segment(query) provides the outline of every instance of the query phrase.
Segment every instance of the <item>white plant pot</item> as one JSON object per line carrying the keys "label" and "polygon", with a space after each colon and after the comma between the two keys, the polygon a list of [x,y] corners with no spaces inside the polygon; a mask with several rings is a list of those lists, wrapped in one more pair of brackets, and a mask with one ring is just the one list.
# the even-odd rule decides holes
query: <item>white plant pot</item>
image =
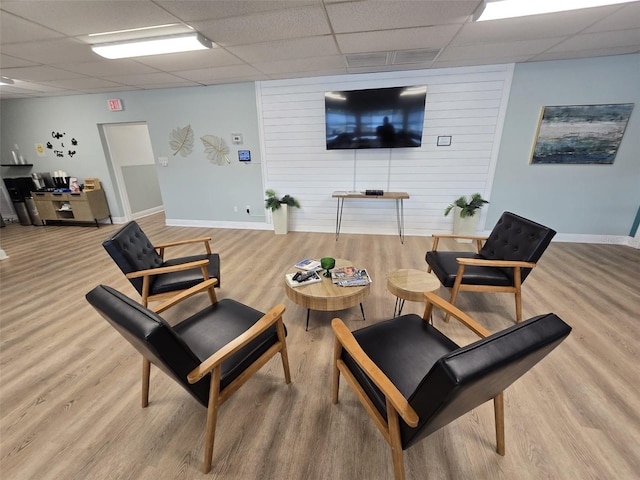
{"label": "white plant pot", "polygon": [[[477,211],[475,215],[471,217],[466,217],[464,218],[460,217],[461,207],[454,207],[453,212],[454,217],[453,228],[453,234],[460,235],[475,235],[476,233],[480,215]],[[454,239],[459,243],[471,243],[471,239]]]}
{"label": "white plant pot", "polygon": [[272,212],[275,235],[286,235],[288,232],[288,205],[284,204],[281,204],[280,208]]}

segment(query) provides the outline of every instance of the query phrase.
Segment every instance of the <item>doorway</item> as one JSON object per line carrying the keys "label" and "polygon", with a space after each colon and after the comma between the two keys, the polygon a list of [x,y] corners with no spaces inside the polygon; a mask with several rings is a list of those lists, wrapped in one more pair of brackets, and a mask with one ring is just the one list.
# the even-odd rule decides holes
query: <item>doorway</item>
{"label": "doorway", "polygon": [[99,126],[105,147],[105,155],[112,171],[114,183],[122,205],[125,221],[129,221],[162,211],[163,207],[160,187],[148,128],[145,122],[138,123],[104,124]]}

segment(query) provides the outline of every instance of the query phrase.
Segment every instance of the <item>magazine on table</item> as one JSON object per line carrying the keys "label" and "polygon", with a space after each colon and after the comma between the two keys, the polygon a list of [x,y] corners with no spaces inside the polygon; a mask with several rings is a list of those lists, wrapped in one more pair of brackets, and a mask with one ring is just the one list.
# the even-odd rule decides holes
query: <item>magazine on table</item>
{"label": "magazine on table", "polygon": [[[314,271],[309,271],[310,276],[305,278],[303,274],[303,276],[298,275],[302,272],[285,274],[285,278],[287,282],[290,286],[294,288],[315,283],[323,281],[318,272]],[[296,278],[294,281],[294,276]],[[300,281],[297,280],[300,278]]]}
{"label": "magazine on table", "polygon": [[312,258],[307,258],[305,259],[300,261],[294,265],[295,267],[296,268],[307,271],[313,270],[317,270],[321,269],[321,264],[319,261],[311,259]]}
{"label": "magazine on table", "polygon": [[340,286],[363,286],[371,283],[372,280],[366,269],[358,269],[352,266],[342,267],[331,269],[332,282]]}

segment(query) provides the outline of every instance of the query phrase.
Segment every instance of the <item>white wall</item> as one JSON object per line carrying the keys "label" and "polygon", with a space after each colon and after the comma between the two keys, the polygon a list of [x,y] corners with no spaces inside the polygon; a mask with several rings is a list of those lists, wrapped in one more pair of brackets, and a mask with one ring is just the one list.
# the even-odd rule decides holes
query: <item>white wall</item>
{"label": "white wall", "polygon": [[[334,190],[349,190],[382,189],[386,191],[406,191],[411,198],[405,201],[405,228],[408,235],[426,235],[438,231],[450,231],[452,218],[443,216],[444,208],[460,196],[478,192],[489,198],[512,72],[512,65],[487,66],[325,77],[259,82],[258,87],[258,113],[261,121],[265,187],[276,189],[279,195],[289,194],[299,199],[303,209],[291,212],[289,229],[303,231],[333,231],[335,227],[336,201],[330,197]],[[324,91],[400,86],[427,85],[427,96],[422,148],[360,150],[325,150]],[[395,204],[391,201],[346,200],[341,232],[397,234]],[[452,135],[452,146],[439,148],[436,143],[439,136]]]}

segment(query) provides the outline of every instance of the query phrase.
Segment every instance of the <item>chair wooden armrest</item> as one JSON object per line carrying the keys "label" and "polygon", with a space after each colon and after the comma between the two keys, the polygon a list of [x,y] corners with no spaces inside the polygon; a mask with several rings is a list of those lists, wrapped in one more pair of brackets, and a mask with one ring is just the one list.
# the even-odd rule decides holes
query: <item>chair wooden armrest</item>
{"label": "chair wooden armrest", "polygon": [[407,424],[412,427],[417,426],[419,418],[417,414],[405,398],[386,375],[375,364],[366,354],[362,349],[351,332],[340,318],[334,318],[331,325],[337,340],[347,351],[364,372],[375,384],[380,389],[387,399]]}
{"label": "chair wooden armrest", "polygon": [[154,313],[159,314],[171,307],[196,294],[212,288],[218,283],[217,279],[213,278],[202,282],[188,289],[181,292],[162,303],[152,308],[150,308]]}
{"label": "chair wooden armrest", "polygon": [[170,242],[162,243],[154,245],[154,248],[157,249],[160,256],[163,257],[165,248],[176,246],[203,242],[207,253],[207,254],[211,254],[211,250],[210,245],[211,237],[199,237],[196,238],[181,240]]}
{"label": "chair wooden armrest", "polygon": [[454,234],[433,234],[432,236],[434,239],[432,249],[432,251],[437,251],[437,248],[440,238],[465,239],[474,240],[476,243],[478,253],[482,248],[482,242],[487,240],[489,238],[486,236],[464,235]]}
{"label": "chair wooden armrest", "polygon": [[481,259],[469,258],[456,258],[457,262],[462,265],[477,266],[500,267],[510,267],[533,268],[537,265],[533,262],[518,261],[500,260]]}
{"label": "chair wooden armrest", "polygon": [[254,325],[239,336],[212,355],[188,374],[187,379],[192,384],[198,381],[213,370],[225,360],[260,335],[266,330],[278,322],[282,322],[282,316],[285,310],[285,304],[278,304],[271,309],[260,318]]}
{"label": "chair wooden armrest", "polygon": [[201,260],[170,266],[165,267],[161,267],[133,272],[126,274],[126,277],[129,279],[155,275],[196,268],[200,268],[204,266],[208,265],[209,261],[208,259]]}
{"label": "chair wooden armrest", "polygon": [[429,310],[430,305],[434,305],[455,318],[468,328],[478,335],[483,338],[491,335],[491,332],[479,324],[468,315],[436,294],[429,292],[425,292],[424,294],[426,298],[427,306],[427,310]]}

